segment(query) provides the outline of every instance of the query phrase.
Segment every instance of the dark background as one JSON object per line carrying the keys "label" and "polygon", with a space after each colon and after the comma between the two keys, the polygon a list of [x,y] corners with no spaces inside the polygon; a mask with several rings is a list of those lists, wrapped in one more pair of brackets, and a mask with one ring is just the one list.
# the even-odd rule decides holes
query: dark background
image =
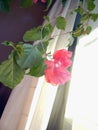
{"label": "dark background", "polygon": [[[39,25],[42,24],[43,20],[43,16],[47,14],[48,12],[43,11],[46,9],[46,4],[39,2],[38,3],[33,5],[32,7],[23,9],[25,8],[20,7],[20,0],[13,0],[12,4],[11,5],[11,9],[9,13],[0,12],[0,43],[4,41],[12,41],[16,43],[23,40],[22,39],[22,38],[25,31],[31,28]],[[6,87],[2,84],[0,82],[0,117],[1,117],[5,106],[7,102],[12,90]],[[0,63],[4,60],[6,60],[11,50],[11,47],[3,46],[5,45],[0,44]]]}

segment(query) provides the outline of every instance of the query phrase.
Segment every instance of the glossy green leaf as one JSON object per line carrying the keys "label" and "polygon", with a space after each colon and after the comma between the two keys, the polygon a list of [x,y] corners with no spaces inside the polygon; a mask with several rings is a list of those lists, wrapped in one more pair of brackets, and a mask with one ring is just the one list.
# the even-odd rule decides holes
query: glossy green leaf
{"label": "glossy green leaf", "polygon": [[64,17],[60,16],[56,18],[56,27],[59,29],[64,30],[66,26],[66,21]]}
{"label": "glossy green leaf", "polygon": [[43,75],[44,75],[44,71],[46,67],[46,65],[44,63],[44,59],[43,59],[41,60],[40,60],[39,64],[33,66],[30,70],[29,74],[33,76],[39,77]]}
{"label": "glossy green leaf", "polygon": [[22,0],[21,5],[21,6],[25,8],[29,7],[33,5],[33,0]]}
{"label": "glossy green leaf", "polygon": [[22,68],[27,69],[28,68],[32,68],[33,65],[35,65],[39,64],[40,60],[42,60],[41,52],[38,50],[36,46],[33,46],[29,44],[24,44],[23,46],[24,50],[24,54],[25,55],[16,57],[17,64]]}
{"label": "glossy green leaf", "polygon": [[[39,50],[41,54],[44,54],[47,49],[48,44],[49,46],[49,41],[45,41],[45,42],[40,43],[36,45],[37,49]],[[43,48],[44,46],[44,50]],[[43,44],[43,45],[42,46],[42,44]]]}
{"label": "glossy green leaf", "polygon": [[12,54],[9,59],[3,62],[2,63],[0,66],[0,83],[1,81],[4,85],[9,87],[10,88],[14,88],[17,84],[21,83],[19,82],[23,79],[25,72],[23,68],[22,70],[19,66],[19,64],[18,66],[14,58],[14,55]]}
{"label": "glossy green leaf", "polygon": [[90,12],[91,11],[95,8],[95,4],[94,1],[96,0],[86,0],[87,4],[87,8]]}
{"label": "glossy green leaf", "polygon": [[34,28],[26,32],[23,37],[24,41],[28,42],[31,41],[41,40],[41,38],[43,38],[42,41],[44,39],[45,41],[45,38],[48,38],[50,34],[51,34],[53,30],[53,26],[49,23],[45,25],[43,26],[45,27],[41,26],[40,26],[36,28]]}
{"label": "glossy green leaf", "polygon": [[80,20],[82,23],[88,20],[89,18],[90,17],[86,14],[82,15],[82,16]]}
{"label": "glossy green leaf", "polygon": [[48,36],[52,33],[53,29],[53,26],[49,23],[47,24],[43,27],[42,34],[42,38],[44,38],[44,40],[48,38],[50,37]]}
{"label": "glossy green leaf", "polygon": [[27,42],[30,41],[34,41],[42,39],[41,38],[41,26],[39,26],[39,27],[31,29],[24,34],[23,39],[23,40]]}
{"label": "glossy green leaf", "polygon": [[98,18],[98,13],[91,13],[90,16],[93,21],[96,21]]}
{"label": "glossy green leaf", "polygon": [[22,57],[24,54],[24,50],[23,45],[19,44],[16,46],[15,52],[13,53],[15,53],[15,57],[20,56],[18,57]]}
{"label": "glossy green leaf", "polygon": [[85,29],[86,34],[90,34],[91,30],[92,30],[91,26],[87,26],[86,31]]}
{"label": "glossy green leaf", "polygon": [[14,47],[15,45],[13,42],[5,41],[0,44],[2,44],[6,46],[10,46]]}
{"label": "glossy green leaf", "polygon": [[77,28],[73,33],[72,32],[73,37],[78,37],[82,35],[84,31],[84,28],[82,27]]}

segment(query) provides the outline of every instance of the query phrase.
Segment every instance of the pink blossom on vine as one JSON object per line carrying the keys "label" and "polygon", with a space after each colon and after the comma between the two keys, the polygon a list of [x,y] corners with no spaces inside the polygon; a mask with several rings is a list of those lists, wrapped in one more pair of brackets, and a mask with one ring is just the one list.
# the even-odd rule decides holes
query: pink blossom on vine
{"label": "pink blossom on vine", "polygon": [[[39,1],[37,0],[33,0],[34,3],[37,3]],[[41,0],[41,2],[45,3],[47,1],[45,0]]]}
{"label": "pink blossom on vine", "polygon": [[72,57],[72,52],[70,51],[65,50],[67,49],[60,49],[62,50],[58,50],[53,54],[53,58],[61,63],[63,67],[64,66],[66,68],[68,68],[72,63],[73,62],[69,59]]}
{"label": "pink blossom on vine", "polygon": [[46,81],[54,85],[64,84],[65,83],[69,80],[70,80],[70,73],[67,69],[70,65],[71,67],[72,62],[70,58],[71,58],[72,54],[73,53],[64,49],[60,49],[62,50],[57,50],[53,55],[53,59],[51,60],[46,60],[45,63],[47,66],[47,68],[45,70],[45,75]]}
{"label": "pink blossom on vine", "polygon": [[59,62],[56,62],[51,60],[47,60],[48,61],[45,61],[46,66],[47,64],[47,68],[45,70],[45,77],[47,82],[52,84],[55,85],[63,84],[67,82],[69,79],[70,81],[70,72],[60,65]]}
{"label": "pink blossom on vine", "polygon": [[45,0],[41,0],[41,2],[45,3],[47,1]]}

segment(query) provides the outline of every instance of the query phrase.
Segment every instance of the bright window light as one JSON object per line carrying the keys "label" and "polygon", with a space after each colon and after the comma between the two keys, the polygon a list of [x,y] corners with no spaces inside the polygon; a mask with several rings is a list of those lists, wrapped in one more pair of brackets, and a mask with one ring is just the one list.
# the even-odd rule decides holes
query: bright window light
{"label": "bright window light", "polygon": [[[71,81],[69,94],[67,106],[67,110],[65,116],[65,118],[71,118],[73,121],[73,129],[71,130],[98,130],[98,28],[97,28],[90,33],[92,34],[82,37],[78,40],[78,44],[76,50],[73,67],[72,74],[72,79]],[[77,123],[77,127],[75,126]]]}

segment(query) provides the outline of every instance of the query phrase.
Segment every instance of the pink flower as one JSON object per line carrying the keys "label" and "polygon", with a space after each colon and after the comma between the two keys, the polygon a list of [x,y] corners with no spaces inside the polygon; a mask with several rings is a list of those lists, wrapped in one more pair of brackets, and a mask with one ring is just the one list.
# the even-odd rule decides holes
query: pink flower
{"label": "pink flower", "polygon": [[64,84],[66,82],[70,79],[70,73],[63,67],[58,63],[57,63],[54,61],[48,60],[44,63],[46,63],[47,67],[45,71],[45,75],[46,81],[54,85]]}
{"label": "pink flower", "polygon": [[[34,3],[37,3],[39,1],[37,0],[33,0]],[[41,2],[45,3],[47,1],[45,0],[41,0]]]}
{"label": "pink flower", "polygon": [[47,1],[45,0],[41,0],[41,2],[45,3]]}
{"label": "pink flower", "polygon": [[54,59],[52,60],[46,60],[45,63],[47,66],[47,68],[45,70],[45,75],[46,81],[54,85],[64,84],[65,83],[69,80],[70,80],[70,73],[67,69],[72,63],[70,59],[72,55],[72,53],[64,49],[60,50],[59,50],[54,53],[53,56]]}
{"label": "pink flower", "polygon": [[60,49],[62,50],[58,50],[53,54],[53,58],[58,61],[61,62],[62,66],[66,68],[68,68],[72,63],[72,61],[70,59],[72,55],[72,52],[70,51],[64,50],[66,49]]}

